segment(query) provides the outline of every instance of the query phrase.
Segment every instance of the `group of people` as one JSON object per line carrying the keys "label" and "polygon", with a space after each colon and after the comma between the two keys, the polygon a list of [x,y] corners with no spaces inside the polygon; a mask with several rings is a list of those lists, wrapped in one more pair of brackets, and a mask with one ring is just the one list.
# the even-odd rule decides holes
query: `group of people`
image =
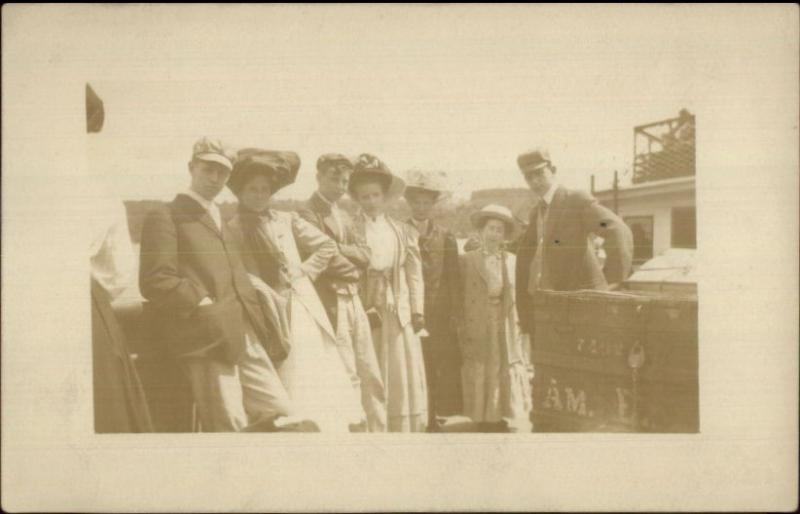
{"label": "group of people", "polygon": [[[529,431],[532,405],[530,352],[526,345],[533,335],[533,298],[539,290],[605,289],[625,279],[630,270],[633,241],[626,224],[586,193],[568,190],[556,183],[556,169],[544,148],[520,155],[518,163],[536,203],[522,235],[509,209],[489,204],[470,218],[477,234],[461,251],[453,233],[433,219],[434,206],[446,191],[444,173],[411,171],[404,181],[374,155],[362,154],[354,160],[340,154],[324,154],[316,161],[318,189],[297,213],[271,209],[270,197],[296,179],[301,163],[296,153],[252,148],[232,152],[216,139],[204,138],[195,143],[189,164],[190,188],[147,215],[141,234],[139,289],[156,316],[157,332],[188,378],[202,431],[234,431],[301,427],[328,432],[438,432],[447,416],[467,415],[481,431]],[[121,365],[129,405],[127,413],[134,431],[148,429],[147,414],[133,366]],[[226,185],[238,199],[237,215],[225,223],[214,200]],[[399,221],[386,213],[389,205],[404,195],[413,216]],[[603,268],[597,260],[591,235],[602,236],[607,257]],[[339,204],[345,193],[360,206],[357,216],[350,216]],[[120,397],[96,392],[94,400],[118,401]]]}

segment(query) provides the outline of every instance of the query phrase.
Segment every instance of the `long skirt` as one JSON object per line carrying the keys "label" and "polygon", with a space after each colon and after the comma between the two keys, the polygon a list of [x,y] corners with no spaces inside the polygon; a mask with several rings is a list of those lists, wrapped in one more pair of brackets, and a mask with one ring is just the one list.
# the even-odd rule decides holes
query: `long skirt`
{"label": "long skirt", "polygon": [[91,288],[92,315],[93,378],[95,433],[106,433],[153,432],[153,426],[149,409],[137,371],[130,359],[124,334],[112,309],[108,295],[94,279]]}
{"label": "long skirt", "polygon": [[410,322],[402,327],[396,313],[385,309],[381,313],[382,325],[372,331],[385,388],[387,404],[387,427],[389,432],[423,432],[427,425],[427,388],[425,374],[425,368],[420,340],[414,332]]}
{"label": "long skirt", "polygon": [[301,300],[294,295],[290,301],[290,322],[292,337],[292,344],[288,356],[278,369],[278,373],[290,397],[296,415],[307,418],[315,422],[322,432],[348,432],[351,425],[356,425],[362,420],[363,412],[358,398],[354,391],[339,354],[336,343],[319,325]]}
{"label": "long skirt", "polygon": [[532,404],[527,368],[523,362],[508,363],[505,347],[505,323],[502,303],[494,304],[489,303],[489,323],[485,340],[484,359],[467,359],[464,363],[464,400],[465,414],[477,423],[496,423],[504,420],[513,431],[530,431],[529,420]]}

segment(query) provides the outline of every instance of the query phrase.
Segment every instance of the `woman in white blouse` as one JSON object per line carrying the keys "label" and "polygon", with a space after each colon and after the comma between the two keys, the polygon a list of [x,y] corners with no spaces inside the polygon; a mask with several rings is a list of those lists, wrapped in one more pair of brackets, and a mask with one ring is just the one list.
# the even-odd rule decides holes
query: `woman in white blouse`
{"label": "woman in white blouse", "polygon": [[354,221],[354,229],[358,236],[366,240],[371,252],[369,268],[362,279],[361,295],[373,328],[373,338],[386,390],[387,406],[387,429],[392,432],[420,432],[425,430],[427,419],[427,393],[424,364],[420,340],[417,334],[424,328],[424,289],[421,262],[416,232],[410,225],[396,221],[384,213],[388,202],[403,193],[404,181],[393,175],[379,159],[364,153],[357,160],[349,185],[350,196],[361,206],[361,211]]}
{"label": "woman in white blouse", "polygon": [[473,215],[471,221],[480,234],[480,247],[467,252],[460,259],[464,293],[460,339],[462,344],[465,412],[478,426],[479,431],[530,431],[531,393],[526,354],[520,335],[514,297],[515,256],[502,249],[502,242],[509,237],[514,227],[513,217],[507,208],[497,205],[488,205]]}

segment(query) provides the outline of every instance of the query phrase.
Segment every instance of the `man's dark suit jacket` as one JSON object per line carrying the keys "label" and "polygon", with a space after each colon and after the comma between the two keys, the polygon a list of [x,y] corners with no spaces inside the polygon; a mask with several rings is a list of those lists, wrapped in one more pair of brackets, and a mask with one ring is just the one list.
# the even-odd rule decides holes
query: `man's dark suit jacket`
{"label": "man's dark suit jacket", "polygon": [[[546,281],[550,289],[561,291],[585,289],[607,289],[609,284],[623,281],[630,275],[633,247],[632,232],[619,217],[586,192],[569,190],[559,185],[548,209],[543,238],[543,263],[547,274]],[[530,223],[517,248],[516,281],[518,314],[523,332],[533,334],[532,296],[528,292],[531,263],[536,253],[538,240],[537,227],[538,207],[534,206],[531,212]],[[607,257],[604,270],[600,265],[589,237],[591,232],[603,238]]]}
{"label": "man's dark suit jacket", "polygon": [[[268,326],[256,292],[241,261],[238,247],[225,227],[220,231],[204,208],[188,195],[180,194],[171,202],[149,212],[145,220],[142,233],[139,281],[141,293],[148,301],[148,308],[155,310],[156,329],[176,356],[206,356],[234,363],[238,362],[244,350],[245,321],[248,321],[264,346],[274,334],[274,327]],[[197,306],[205,296],[214,301],[211,305]]]}
{"label": "man's dark suit jacket", "polygon": [[335,241],[339,251],[329,264],[328,268],[320,274],[314,284],[323,305],[333,326],[337,327],[337,290],[344,288],[352,295],[358,294],[358,283],[362,273],[368,266],[370,257],[369,250],[364,241],[358,241],[352,229],[351,221],[348,216],[343,216],[341,231],[345,237],[340,237],[336,230],[336,222],[332,214],[330,206],[315,193],[298,210],[298,214],[304,219],[318,228]]}

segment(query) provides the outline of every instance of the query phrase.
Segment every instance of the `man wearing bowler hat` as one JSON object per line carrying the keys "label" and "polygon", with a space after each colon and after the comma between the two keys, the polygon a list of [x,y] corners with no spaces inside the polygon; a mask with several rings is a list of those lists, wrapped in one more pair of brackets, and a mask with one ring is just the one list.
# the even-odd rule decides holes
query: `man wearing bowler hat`
{"label": "man wearing bowler hat", "polygon": [[190,187],[171,202],[148,213],[142,230],[139,287],[157,316],[157,330],[188,376],[203,431],[240,431],[249,424],[290,414],[289,398],[266,351],[277,338],[277,328],[269,324],[237,250],[235,241],[221,220],[220,211],[214,200],[225,185],[233,167],[233,156],[218,139],[202,138],[195,144],[189,165]]}
{"label": "man wearing bowler hat", "polygon": [[[626,279],[631,269],[633,242],[631,231],[617,215],[602,205],[588,193],[568,189],[558,184],[556,170],[546,149],[538,148],[518,156],[518,165],[526,182],[537,200],[531,211],[529,225],[518,247],[516,269],[517,307],[523,332],[533,335],[532,299],[538,290],[566,291],[584,289],[604,290]],[[607,258],[604,267],[600,265],[593,247],[591,233],[602,237]]]}

